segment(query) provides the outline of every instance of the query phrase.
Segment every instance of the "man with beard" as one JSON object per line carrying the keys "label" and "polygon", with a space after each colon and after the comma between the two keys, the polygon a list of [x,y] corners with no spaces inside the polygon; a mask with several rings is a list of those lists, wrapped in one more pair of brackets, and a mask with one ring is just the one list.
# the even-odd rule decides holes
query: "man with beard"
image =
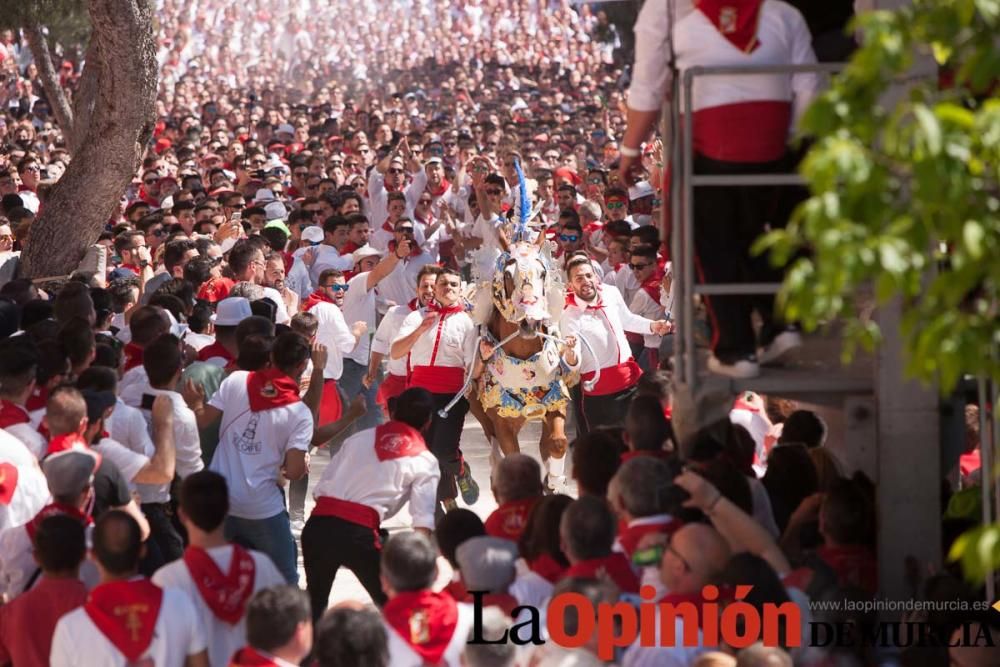
{"label": "man with beard", "polygon": [[433,529],[438,484],[440,473],[437,459],[428,449],[422,434],[430,426],[435,407],[433,396],[423,388],[411,388],[401,394],[389,422],[361,432],[349,438],[333,457],[315,488],[316,505],[302,532],[303,559],[314,618],[318,619],[326,608],[334,579],[339,568],[344,565],[356,575],[376,603],[381,606],[386,600],[380,581],[381,522],[395,514],[408,502],[415,529],[430,533]]}
{"label": "man with beard", "polygon": [[[666,320],[653,321],[635,314],[630,311],[617,288],[608,284],[601,285],[588,256],[580,254],[569,257],[567,264],[567,286],[570,291],[567,295],[566,306],[560,321],[560,329],[564,336],[586,337],[594,354],[582,355],[581,384],[574,389],[574,405],[576,412],[578,429],[582,434],[601,426],[621,426],[628,406],[642,372],[632,356],[625,332],[630,331],[640,334],[666,335],[671,327]],[[587,384],[600,372],[593,388],[587,388]],[[580,359],[581,351],[577,341],[575,352]]]}

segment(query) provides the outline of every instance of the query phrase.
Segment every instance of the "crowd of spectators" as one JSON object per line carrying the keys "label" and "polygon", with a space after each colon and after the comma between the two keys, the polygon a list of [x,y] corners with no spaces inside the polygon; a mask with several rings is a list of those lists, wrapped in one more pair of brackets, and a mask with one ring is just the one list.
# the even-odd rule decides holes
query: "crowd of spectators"
{"label": "crowd of spectators", "polygon": [[[684,665],[689,666],[868,665],[890,658],[862,643],[810,648],[809,622],[844,622],[871,632],[873,614],[810,610],[810,600],[872,600],[878,591],[874,484],[844,469],[817,414],[786,401],[747,392],[717,421],[680,440],[671,428],[672,275],[660,218],[665,170],[655,138],[641,145],[637,162],[621,175],[628,75],[617,29],[599,7],[541,0],[342,2],[160,0],[155,11],[159,84],[154,135],[116,213],[79,266],[39,284],[20,276],[19,257],[54,185],[71,161],[25,41],[14,30],[0,33],[0,495],[0,664],[31,665],[451,665]],[[412,372],[422,337],[466,367],[479,350],[441,328],[472,309],[466,300],[489,280],[524,179],[532,221],[570,294],[563,321],[587,333],[587,317],[605,317],[608,338],[588,372],[625,369],[613,391],[574,390],[568,474],[576,488],[552,486],[559,473],[520,453],[498,458],[490,479],[498,510],[484,517],[469,510],[479,492],[466,464],[447,462],[433,449],[439,404]],[[782,627],[780,646],[717,647],[650,644],[648,636],[602,657],[597,636],[573,652],[554,645],[469,644],[470,633],[499,636],[553,597],[572,592],[593,602],[686,602],[708,610],[706,586],[717,586],[725,605],[746,584],[754,608],[793,601],[802,611],[801,643]],[[995,649],[944,645],[901,653],[905,665],[996,665]],[[353,569],[373,601],[326,606],[339,567]],[[944,570],[913,592],[929,599],[975,598],[954,572]],[[939,637],[991,627],[991,619],[953,613],[923,619]],[[67,48],[56,59],[60,88],[72,99],[84,63]],[[311,455],[334,449],[306,514]],[[409,503],[414,529],[383,535],[379,524]],[[967,486],[977,469],[972,446],[960,472]],[[570,348],[559,350],[568,365],[588,367]],[[298,551],[303,553],[306,592],[299,589]],[[478,598],[486,610],[474,628],[472,602]],[[969,522],[951,516],[948,540]],[[589,619],[574,617],[566,629],[588,628]]]}

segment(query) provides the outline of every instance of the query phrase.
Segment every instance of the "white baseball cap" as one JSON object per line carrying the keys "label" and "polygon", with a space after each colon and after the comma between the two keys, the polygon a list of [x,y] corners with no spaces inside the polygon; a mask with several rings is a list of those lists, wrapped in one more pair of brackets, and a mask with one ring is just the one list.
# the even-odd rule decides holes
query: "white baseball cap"
{"label": "white baseball cap", "polygon": [[630,201],[632,201],[656,194],[655,193],[654,189],[648,181],[639,181],[630,187],[628,192]]}
{"label": "white baseball cap", "polygon": [[252,313],[249,300],[243,297],[229,297],[218,302],[215,319],[215,326],[236,326],[243,320],[253,315]]}
{"label": "white baseball cap", "polygon": [[301,238],[312,243],[320,243],[324,240],[325,236],[323,229],[318,226],[309,226],[302,230]]}
{"label": "white baseball cap", "polygon": [[276,134],[280,134],[285,133],[294,136],[295,130],[292,125],[287,123],[283,123],[278,126],[276,130]]}
{"label": "white baseball cap", "polygon": [[280,220],[285,220],[287,212],[285,207],[280,201],[272,201],[264,206],[265,216],[265,220],[269,221]]}

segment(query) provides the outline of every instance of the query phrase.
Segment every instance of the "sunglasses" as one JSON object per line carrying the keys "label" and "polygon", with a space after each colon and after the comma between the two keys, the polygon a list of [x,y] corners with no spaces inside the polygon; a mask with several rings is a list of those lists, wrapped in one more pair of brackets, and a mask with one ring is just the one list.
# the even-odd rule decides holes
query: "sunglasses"
{"label": "sunglasses", "polygon": [[[158,179],[148,179],[150,180],[145,180],[142,182],[146,185],[151,185],[157,183]],[[31,171],[30,169],[27,171]]]}
{"label": "sunglasses", "polygon": [[605,207],[609,210],[616,210],[624,208],[625,206],[624,202],[617,201],[607,202]]}
{"label": "sunglasses", "polygon": [[309,215],[314,217],[322,214],[322,210],[318,209],[303,209],[305,213],[309,214]]}
{"label": "sunglasses", "polygon": [[161,227],[154,230],[150,232],[150,235],[159,238],[163,237],[167,234],[166,230]]}
{"label": "sunglasses", "polygon": [[629,267],[634,271],[640,271],[650,266],[650,263],[637,264],[631,264],[630,262]]}
{"label": "sunglasses", "polygon": [[587,182],[591,184],[598,185],[602,185],[604,182],[602,178],[598,177],[592,177],[587,179]]}
{"label": "sunglasses", "polygon": [[293,172],[293,176],[302,178],[307,176],[308,175],[308,171],[296,171],[298,172]]}
{"label": "sunglasses", "polygon": [[396,168],[395,168],[393,169],[388,169],[386,173],[391,174],[402,174],[404,170]]}
{"label": "sunglasses", "polygon": [[576,242],[579,238],[579,236],[575,234],[560,234],[558,238],[564,242],[571,242],[569,243]]}
{"label": "sunglasses", "polygon": [[412,227],[401,227],[396,229],[396,233],[408,234],[412,235],[414,232],[414,228]]}
{"label": "sunglasses", "polygon": [[651,202],[652,207],[658,207],[662,205],[662,199],[658,198],[653,198]]}
{"label": "sunglasses", "polygon": [[323,289],[329,289],[335,292],[347,291],[349,285],[343,284],[333,284],[329,285],[325,285]]}
{"label": "sunglasses", "polygon": [[267,161],[263,160],[255,160],[250,162],[251,167],[252,166],[261,167],[265,165]]}

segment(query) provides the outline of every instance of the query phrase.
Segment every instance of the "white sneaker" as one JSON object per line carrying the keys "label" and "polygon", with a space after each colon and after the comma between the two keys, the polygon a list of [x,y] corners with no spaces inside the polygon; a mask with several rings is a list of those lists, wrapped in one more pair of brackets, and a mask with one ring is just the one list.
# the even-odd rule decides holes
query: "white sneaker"
{"label": "white sneaker", "polygon": [[563,492],[566,482],[566,476],[562,475],[554,476],[546,475],[544,481],[545,490],[546,494],[554,494]]}
{"label": "white sneaker", "polygon": [[781,333],[774,338],[772,342],[765,347],[760,348],[757,355],[759,364],[764,365],[770,365],[779,364],[788,360],[789,353],[801,347],[803,343],[801,335],[796,331],[789,330]]}
{"label": "white sneaker", "polygon": [[740,379],[749,379],[758,377],[760,374],[760,366],[754,357],[743,358],[730,363],[723,363],[714,354],[709,356],[707,366],[709,371],[715,374]]}

